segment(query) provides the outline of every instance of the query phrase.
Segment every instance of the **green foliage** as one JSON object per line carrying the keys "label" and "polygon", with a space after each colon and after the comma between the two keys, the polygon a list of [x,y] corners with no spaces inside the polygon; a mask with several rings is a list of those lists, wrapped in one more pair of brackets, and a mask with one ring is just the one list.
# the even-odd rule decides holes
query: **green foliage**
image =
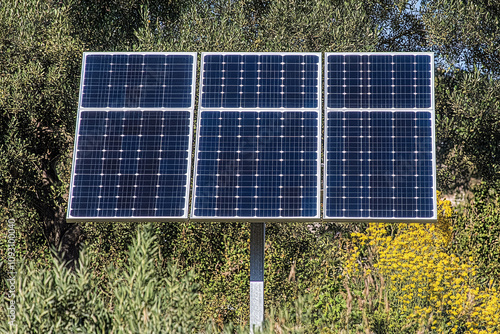
{"label": "green foliage", "polygon": [[[97,2],[93,0],[65,0],[60,2],[68,8],[68,17],[73,27],[72,34],[82,40],[88,49],[94,51],[125,51],[131,49],[136,42],[135,32],[144,27],[149,21],[154,22],[162,22],[167,25],[176,20],[189,6],[190,0],[110,0],[103,2]],[[141,14],[146,7],[148,11],[148,17],[144,18]]]}
{"label": "green foliage", "polygon": [[78,79],[83,47],[79,40],[72,37],[67,7],[53,8],[50,2],[37,0],[17,1],[2,2],[0,7],[0,99],[0,201],[3,211],[0,218],[19,218],[17,223],[23,237],[28,237],[27,241],[30,259],[45,246],[45,242],[55,247],[64,241],[64,246],[78,243],[78,238],[67,232],[75,230],[75,226],[64,225],[64,217],[71,164],[70,154],[73,141],[74,122],[78,92]]}
{"label": "green foliage", "polygon": [[296,299],[306,291],[311,293],[311,283],[317,279],[317,275],[323,271],[322,265],[326,265],[321,261],[327,261],[326,258],[318,256],[318,252],[326,252],[322,255],[332,254],[335,249],[330,249],[325,241],[317,239],[317,235],[310,232],[308,224],[300,223],[271,223],[266,225],[266,259],[265,263],[266,281],[266,299],[268,303],[276,308],[283,307],[288,308],[293,307]]}
{"label": "green foliage", "polygon": [[486,73],[498,76],[500,72],[499,62],[500,56],[500,11],[500,3],[495,0],[472,0],[468,1],[458,0],[430,0],[422,2],[422,20],[425,26],[427,45],[428,49],[437,53],[443,61],[454,66],[464,67],[471,73],[476,66]]}
{"label": "green foliage", "polygon": [[[162,248],[162,253],[166,259],[177,261],[186,271],[193,267],[196,271],[196,281],[201,285],[203,309],[202,315],[205,320],[212,319],[219,325],[230,321],[239,323],[245,321],[248,316],[249,271],[249,224],[235,223],[182,223],[174,233],[178,233],[176,239],[171,241],[170,245],[166,242],[166,248]],[[172,225],[166,224],[160,230],[165,241],[169,239],[166,231],[172,231]]]}
{"label": "green foliage", "polygon": [[347,291],[342,281],[341,277],[342,269],[346,253],[344,247],[345,239],[337,233],[333,234],[327,233],[317,240],[321,254],[318,254],[316,262],[318,266],[309,282],[301,283],[304,287],[302,291],[308,292],[313,298],[311,307],[312,311],[312,321],[311,326],[316,329],[315,331],[330,329],[342,329],[341,325],[347,311],[347,302],[346,304]]}
{"label": "green foliage", "polygon": [[0,291],[7,291],[6,279],[10,277],[7,273],[8,272],[6,264],[8,256],[7,257],[8,242],[7,237],[8,219],[15,219],[14,227],[16,235],[15,244],[16,260],[22,260],[40,269],[52,266],[52,255],[47,244],[39,230],[27,228],[27,222],[34,219],[21,210],[22,206],[13,204],[10,209],[19,209],[17,210],[11,210],[16,214],[5,216],[0,215]]}
{"label": "green foliage", "polygon": [[[0,6],[0,28],[2,32],[0,43],[0,51],[3,55],[0,59],[0,94],[1,128],[0,147],[3,157],[1,187],[2,202],[23,191],[28,198],[33,200],[43,189],[49,203],[57,198],[61,201],[66,189],[56,188],[57,171],[63,172],[64,168],[59,171],[58,159],[69,150],[73,142],[71,135],[73,132],[78,88],[77,81],[81,56],[81,45],[68,34],[69,26],[64,9],[54,11],[47,3],[32,0],[30,1],[14,1],[8,6]],[[19,200],[27,200],[21,196]]]}
{"label": "green foliage", "polygon": [[[175,229],[171,224],[160,224],[157,232],[161,240],[165,240],[165,247],[161,247],[164,258],[179,262],[184,269],[196,268],[196,281],[199,282],[202,295],[203,309],[202,313],[205,320],[212,319],[219,328],[228,323],[244,324],[248,321],[249,313],[249,255],[250,223],[186,223],[177,225]],[[293,308],[298,297],[306,291],[314,296],[330,293],[330,297],[338,289],[333,282],[327,289],[321,290],[326,278],[333,278],[335,272],[339,272],[338,266],[340,263],[339,250],[335,243],[326,239],[318,240],[317,235],[310,231],[308,225],[301,223],[269,223],[266,229],[266,284],[265,288],[266,308],[281,309]],[[318,310],[328,306],[318,305]]]}
{"label": "green foliage", "polygon": [[492,280],[486,285],[481,285],[472,258],[456,255],[450,252],[452,210],[449,201],[438,198],[438,224],[399,224],[397,231],[387,229],[390,225],[383,223],[371,223],[369,228],[361,233],[353,233],[351,256],[345,262],[345,277],[344,284],[347,293],[345,319],[341,319],[341,329],[360,331],[375,331],[379,333],[410,333],[421,332],[430,333],[439,332],[496,333],[500,322],[500,293]]}
{"label": "green foliage", "polygon": [[[18,333],[74,332],[91,333],[156,333],[160,332],[185,333],[202,330],[206,333],[248,333],[248,294],[248,224],[210,224],[202,229],[202,224],[186,224],[178,231],[169,251],[161,250],[158,243],[163,227],[165,234],[174,226],[167,224],[160,226],[138,226],[138,235],[130,240],[131,246],[123,262],[110,261],[111,265],[98,272],[85,248],[77,271],[71,272],[56,258],[50,267],[42,271],[33,264],[22,264],[19,270],[17,286]],[[388,290],[393,284],[390,277],[373,273],[377,248],[371,245],[364,249],[363,263],[367,264],[359,275],[347,276],[341,275],[353,245],[343,227],[332,225],[325,230],[310,232],[311,226],[300,224],[289,225],[274,223],[267,228],[266,261],[266,323],[261,333],[353,333],[370,330],[380,333],[411,333],[431,323],[422,324],[407,317],[406,305],[389,296],[400,293]],[[209,253],[211,261],[204,261],[203,252]],[[175,258],[180,265],[168,265]],[[0,325],[0,331],[7,331],[6,325]],[[124,228],[124,235],[134,233]]]}
{"label": "green foliage", "polygon": [[469,189],[472,176],[491,183],[500,178],[500,115],[500,82],[476,70],[472,72],[466,72],[462,70],[455,70],[450,72],[436,71],[436,105],[437,115],[436,119],[438,159],[438,180],[441,188],[450,191],[454,189]]}
{"label": "green foliage", "polygon": [[193,273],[187,273],[181,276],[178,266],[170,266],[163,270],[158,265],[158,255],[160,254],[156,239],[153,234],[152,226],[148,225],[143,231],[140,230],[129,251],[127,264],[124,269],[115,268],[110,271],[111,303],[113,310],[112,317],[113,321],[112,328],[119,333],[193,333],[197,326],[197,315],[199,311],[199,299],[197,293],[197,286],[191,282]]}
{"label": "green foliage", "polygon": [[192,1],[175,21],[149,20],[152,15],[150,7],[144,8],[143,18],[146,23],[144,27],[137,30],[137,41],[136,50],[203,51],[369,51],[374,50],[378,40],[378,28],[370,17],[371,3],[368,7],[365,2],[360,0],[338,1],[340,0],[302,1],[279,0],[275,1],[251,0],[236,1],[224,0],[213,0],[211,1]]}
{"label": "green foliage", "polygon": [[452,192],[470,188],[473,178],[492,183],[500,178],[500,154],[498,142],[500,141],[500,87],[498,79],[500,72],[500,38],[500,2],[491,0],[453,1],[443,0],[422,1],[421,17],[426,36],[427,44],[424,49],[435,52],[437,68],[436,75],[436,125],[438,160],[438,185],[446,192]]}
{"label": "green foliage", "polygon": [[143,224],[131,223],[86,223],[81,227],[86,238],[86,248],[87,256],[90,260],[90,266],[96,277],[102,279],[104,284],[109,279],[106,268],[111,265],[118,268],[123,267],[127,261],[129,252],[129,248],[136,234],[138,229]]}
{"label": "green foliage", "polygon": [[81,266],[74,274],[65,267],[63,262],[55,257],[50,269],[40,270],[32,264],[22,264],[18,272],[16,284],[17,295],[16,302],[16,328],[10,327],[6,321],[2,321],[0,329],[7,333],[10,328],[12,333],[29,333],[96,332],[103,332],[110,325],[106,315],[104,302],[92,279],[92,275],[88,268],[88,262],[84,256],[81,260]]}
{"label": "green foliage", "polygon": [[500,181],[495,184],[488,184],[484,183],[475,187],[472,191],[473,195],[468,201],[459,207],[454,217],[453,228],[453,242],[450,249],[456,254],[472,259],[472,261],[477,268],[477,277],[480,282],[487,286],[492,279],[497,286],[500,282]]}
{"label": "green foliage", "polygon": [[75,272],[67,269],[63,262],[54,257],[52,267],[41,271],[32,264],[22,263],[19,269],[16,284],[17,297],[16,302],[16,328],[10,328],[3,312],[0,316],[0,331],[16,333],[105,333],[117,333],[193,333],[199,326],[198,318],[200,305],[197,286],[193,281],[193,272],[186,272],[181,275],[177,265],[169,265],[163,268],[158,265],[160,261],[157,241],[153,234],[152,227],[148,226],[138,232],[128,252],[128,260],[123,268],[109,267],[107,271],[111,281],[102,289],[99,279],[90,268],[90,257],[83,251],[78,267]]}

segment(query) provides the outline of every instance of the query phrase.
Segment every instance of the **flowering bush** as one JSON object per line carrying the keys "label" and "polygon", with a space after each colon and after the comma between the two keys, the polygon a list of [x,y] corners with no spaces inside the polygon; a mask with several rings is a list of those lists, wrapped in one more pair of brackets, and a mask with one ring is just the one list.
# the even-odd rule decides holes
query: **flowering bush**
{"label": "flowering bush", "polygon": [[475,278],[477,273],[472,258],[462,258],[447,252],[452,236],[451,216],[452,212],[450,201],[438,199],[438,224],[400,224],[394,229],[388,224],[370,224],[365,232],[352,233],[354,248],[345,266],[345,273],[348,277],[372,275],[380,275],[386,280],[391,308],[396,308],[407,320],[406,327],[415,326],[421,331],[484,333],[500,333],[500,295],[492,281],[485,287],[480,287]]}

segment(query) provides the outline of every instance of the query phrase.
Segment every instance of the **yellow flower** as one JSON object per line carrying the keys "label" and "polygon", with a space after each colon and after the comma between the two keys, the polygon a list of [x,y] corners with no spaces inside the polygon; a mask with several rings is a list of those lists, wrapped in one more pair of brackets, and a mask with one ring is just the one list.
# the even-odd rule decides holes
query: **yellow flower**
{"label": "yellow flower", "polygon": [[[465,324],[470,333],[500,333],[500,295],[490,282],[486,290],[481,290],[478,285],[473,285],[476,270],[473,264],[473,258],[461,258],[445,252],[451,240],[452,227],[450,218],[452,211],[450,202],[439,198],[438,193],[438,204],[439,212],[437,224],[398,224],[396,233],[390,237],[388,224],[370,224],[364,233],[353,233],[353,248],[355,252],[351,254],[344,266],[347,273],[355,273],[379,275],[385,278],[386,288],[391,302],[401,305],[401,309],[409,319],[415,317],[425,319],[432,314],[435,320],[443,314],[443,307],[447,305],[447,313],[451,321],[447,324],[448,328],[453,327],[451,332],[457,332],[457,323]],[[434,320],[432,329],[436,329],[443,320],[442,316],[439,321]],[[369,250],[369,256],[359,249],[362,244]]]}

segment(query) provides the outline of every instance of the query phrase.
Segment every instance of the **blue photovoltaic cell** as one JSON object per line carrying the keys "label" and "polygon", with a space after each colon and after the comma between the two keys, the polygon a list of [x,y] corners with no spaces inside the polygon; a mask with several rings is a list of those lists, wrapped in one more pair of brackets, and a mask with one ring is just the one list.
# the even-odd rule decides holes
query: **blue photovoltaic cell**
{"label": "blue photovoltaic cell", "polygon": [[75,147],[68,215],[68,221],[94,220],[119,220],[168,219],[187,218],[188,195],[190,175],[191,142],[195,54],[129,53],[91,53],[85,54]]}
{"label": "blue photovoltaic cell", "polygon": [[103,53],[86,55],[82,88],[81,107],[86,108],[190,108],[192,103],[193,78],[192,74],[194,57],[187,54],[143,54],[131,53],[127,54],[119,53],[114,54]]}
{"label": "blue photovoltaic cell", "polygon": [[73,180],[73,190],[69,216],[74,217],[118,218],[135,217],[182,217],[185,213],[190,139],[190,111],[126,111],[81,111],[80,125]]}
{"label": "blue photovoltaic cell", "polygon": [[202,111],[198,138],[197,171],[194,206],[194,216],[217,217],[317,217],[318,185],[318,138],[319,121],[318,112],[296,111],[269,112],[248,111]]}
{"label": "blue photovoltaic cell", "polygon": [[206,108],[294,108],[298,109],[309,108],[318,108],[319,77],[320,55],[302,54],[206,54],[203,60],[203,78],[201,94],[201,107]]}
{"label": "blue photovoltaic cell", "polygon": [[399,108],[431,108],[431,102],[431,56],[427,54],[382,54],[378,55],[352,54],[336,54],[327,56],[327,86],[326,91],[328,108],[360,108],[369,109],[378,108],[382,109]]}
{"label": "blue photovoltaic cell", "polygon": [[348,220],[435,220],[437,215],[435,203],[435,159],[433,131],[434,121],[432,79],[433,63],[432,54],[327,54],[326,74],[325,147],[324,218]]}
{"label": "blue photovoltaic cell", "polygon": [[319,218],[320,146],[321,126],[320,103],[320,80],[321,58],[320,54],[297,54],[209,53],[203,55],[200,107],[197,132],[197,146],[192,211],[191,219],[247,219]]}
{"label": "blue photovoltaic cell", "polygon": [[327,116],[327,137],[326,158],[327,162],[326,179],[326,217],[371,218],[432,218],[434,214],[433,162],[432,149],[431,112],[427,111],[404,112],[376,111],[328,111]]}

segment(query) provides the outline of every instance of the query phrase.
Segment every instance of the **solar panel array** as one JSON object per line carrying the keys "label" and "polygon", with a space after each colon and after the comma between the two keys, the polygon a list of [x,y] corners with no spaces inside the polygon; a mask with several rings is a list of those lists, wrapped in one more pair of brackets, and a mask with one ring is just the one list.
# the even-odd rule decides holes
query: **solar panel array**
{"label": "solar panel array", "polygon": [[[190,219],[205,221],[284,221],[288,220],[375,221],[436,221],[436,196],[434,125],[433,55],[429,53],[326,53],[325,81],[323,213],[320,208],[322,114],[321,109],[321,53],[202,53],[197,133],[191,210]],[[196,53],[85,53],[84,57],[67,221],[159,221],[188,219],[196,72]]]}
{"label": "solar panel array", "polygon": [[326,102],[324,206],[324,218],[334,220],[436,220],[435,152],[434,144],[433,62],[432,54],[398,54],[326,54],[325,80]]}
{"label": "solar panel array", "polygon": [[131,220],[171,220],[187,219],[189,191],[192,127],[194,104],[196,53],[85,53],[84,58],[79,111],[78,116],[68,215],[68,221]]}
{"label": "solar panel array", "polygon": [[202,57],[199,117],[197,131],[197,143],[192,211],[191,218],[202,220],[267,220],[292,218],[309,219],[318,219],[320,215],[319,205],[321,116],[320,111],[320,84],[321,54],[284,54],[204,53]]}

